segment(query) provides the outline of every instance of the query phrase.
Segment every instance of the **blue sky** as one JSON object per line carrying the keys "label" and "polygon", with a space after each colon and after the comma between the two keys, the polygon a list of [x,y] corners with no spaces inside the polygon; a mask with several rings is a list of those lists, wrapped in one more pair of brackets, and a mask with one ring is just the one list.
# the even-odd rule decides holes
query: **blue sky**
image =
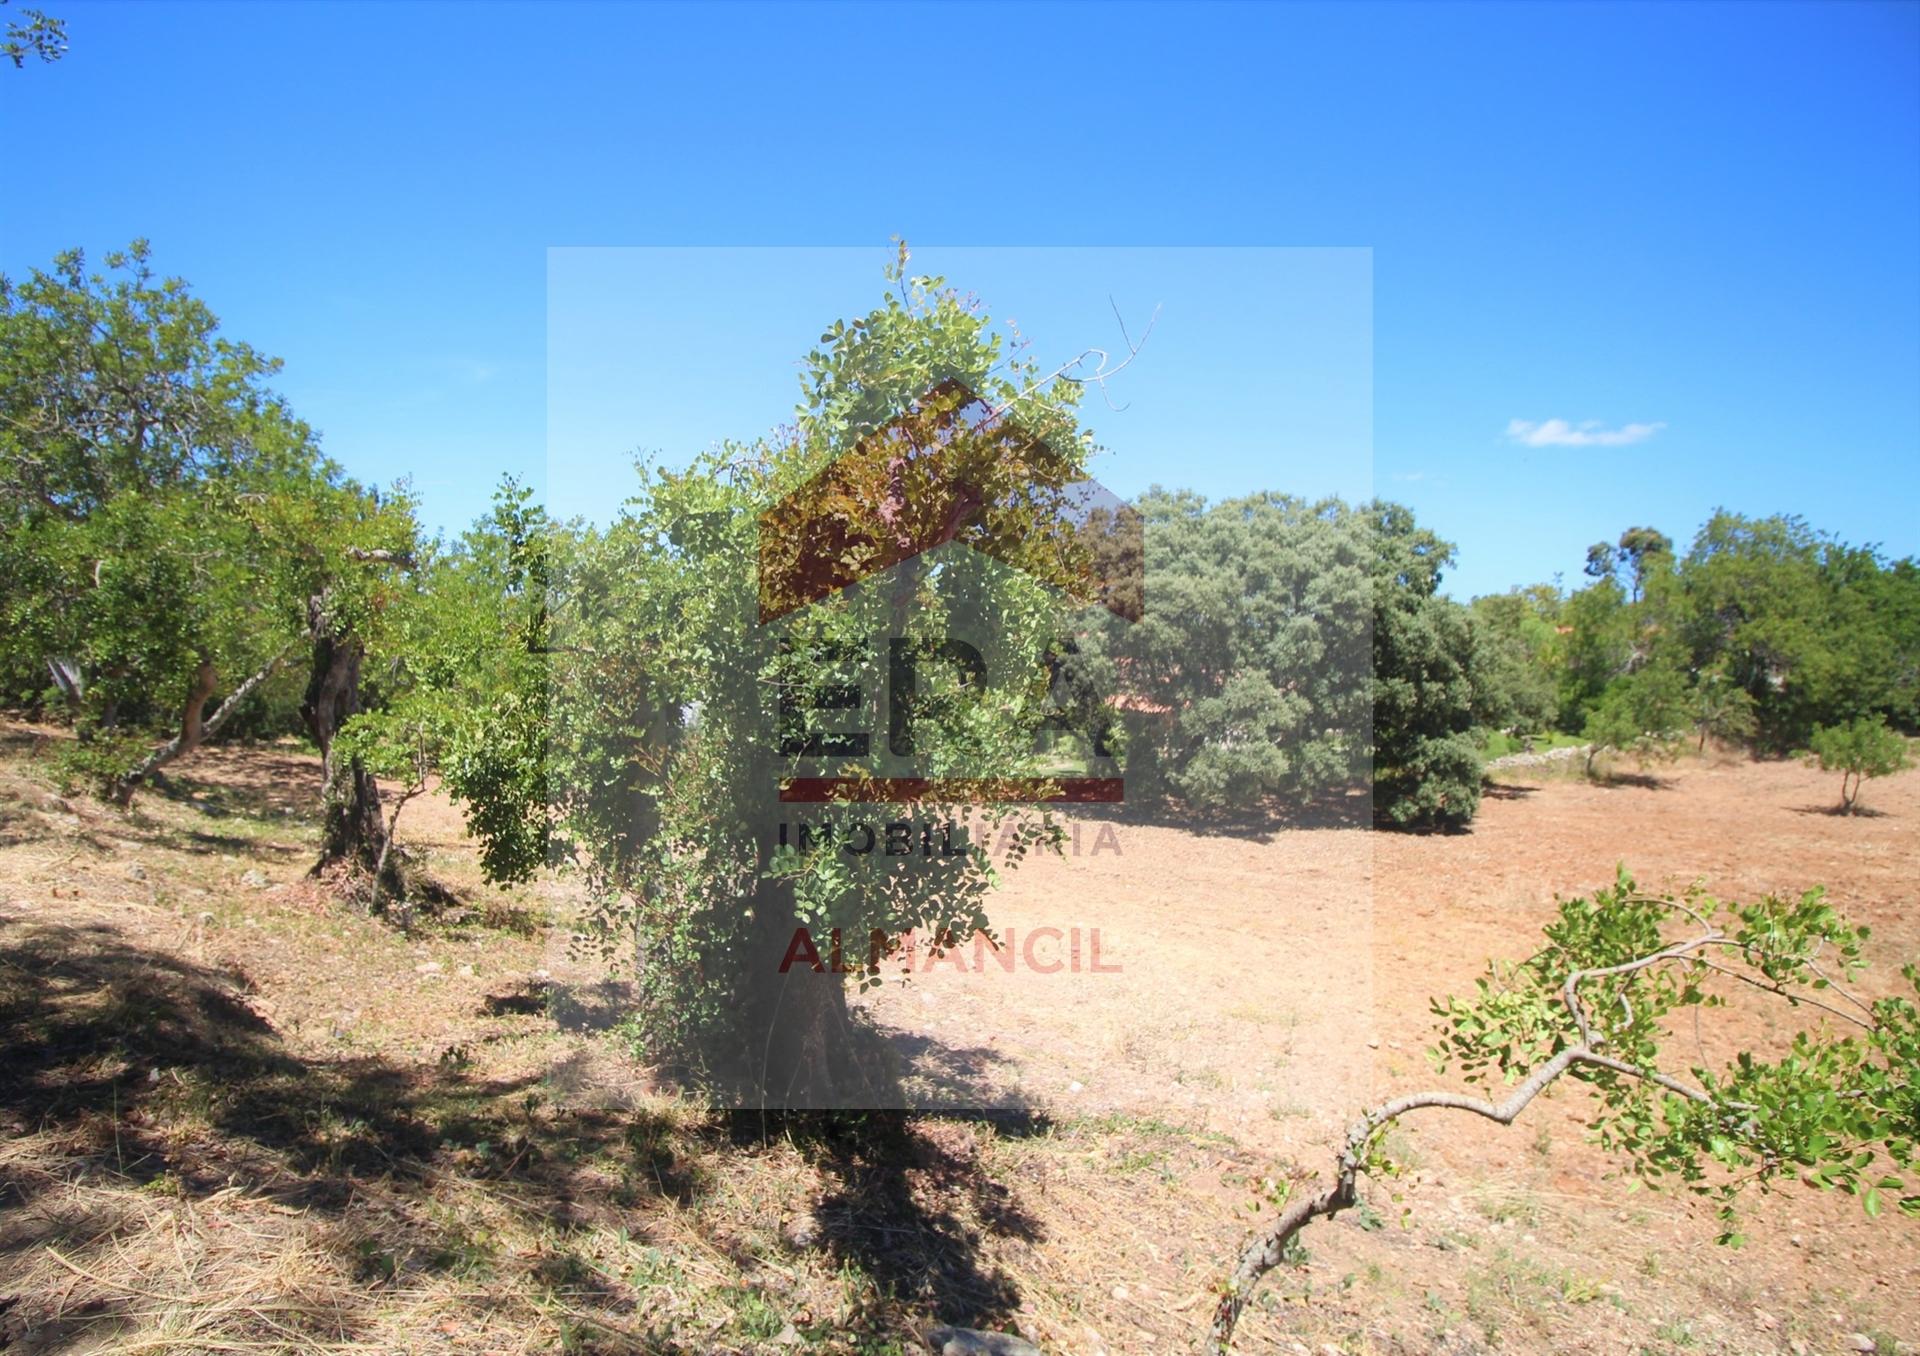
{"label": "blue sky", "polygon": [[[912,246],[911,271],[965,283],[1011,344],[1015,333],[1031,343],[1024,353],[1048,373],[1095,347],[1075,372],[1087,377],[1109,369],[1104,394],[1089,380],[1080,410],[1104,451],[1090,469],[1104,485],[1128,499],[1152,485],[1273,486],[1303,495],[1364,499],[1373,493],[1371,252],[1362,248],[1148,247]],[[715,429],[750,435],[790,418],[799,389],[797,357],[818,346],[825,316],[880,302],[886,253],[869,247],[731,247],[555,248],[548,259],[547,493],[556,513],[600,516],[636,448],[670,461],[716,441]],[[995,298],[1017,298],[1018,306],[990,307]]]}
{"label": "blue sky", "polygon": [[[0,269],[17,273],[76,243],[97,251],[145,234],[164,269],[187,276],[240,336],[288,360],[283,387],[344,464],[368,479],[410,471],[431,522],[455,529],[480,510],[503,469],[540,479],[547,462],[546,364],[549,249],[576,246],[871,246],[873,278],[834,309],[870,305],[891,234],[933,245],[1338,246],[1369,252],[1373,481],[1462,547],[1450,588],[1465,595],[1564,573],[1577,578],[1586,543],[1644,521],[1684,538],[1717,503],[1751,513],[1786,511],[1901,555],[1920,545],[1920,5],[985,7],[109,5],[41,1],[69,20],[72,54],[54,67],[0,71],[0,125],[11,168],[0,206]],[[1244,401],[1201,402],[1181,394],[1184,445],[1139,455],[1206,493],[1314,488],[1285,456],[1263,461]],[[632,443],[695,437],[750,436],[794,386],[758,356],[826,275],[780,284],[735,402],[688,382],[678,412],[636,422]],[[1041,297],[1044,272],[1014,270],[995,309],[1084,331],[1101,323],[1097,278],[1069,299]],[[1297,332],[1214,347],[1207,379],[1226,392],[1275,382],[1275,356],[1311,352]],[[721,269],[711,278],[713,314],[751,314],[765,278]],[[1134,393],[1137,412],[1181,353],[1170,308],[1163,370]],[[1065,353],[1105,334],[1035,335]],[[596,508],[626,492],[610,473]]]}

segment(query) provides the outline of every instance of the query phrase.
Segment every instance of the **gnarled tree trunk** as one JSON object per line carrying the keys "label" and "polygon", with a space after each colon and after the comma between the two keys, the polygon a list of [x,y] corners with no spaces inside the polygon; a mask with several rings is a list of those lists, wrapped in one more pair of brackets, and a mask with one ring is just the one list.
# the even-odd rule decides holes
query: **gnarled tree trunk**
{"label": "gnarled tree trunk", "polygon": [[323,758],[323,818],[321,853],[311,872],[316,875],[343,864],[371,874],[383,868],[393,874],[393,864],[383,851],[386,837],[377,782],[358,759],[336,750],[335,738],[348,720],[361,711],[360,674],[365,645],[329,614],[325,593],[309,600],[309,617],[314,659],[300,713]]}

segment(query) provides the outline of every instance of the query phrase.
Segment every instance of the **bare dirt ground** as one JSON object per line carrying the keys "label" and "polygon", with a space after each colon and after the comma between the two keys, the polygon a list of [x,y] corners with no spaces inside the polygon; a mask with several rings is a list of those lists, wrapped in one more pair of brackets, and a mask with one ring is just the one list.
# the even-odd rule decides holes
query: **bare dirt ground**
{"label": "bare dirt ground", "polygon": [[[1053,1353],[1192,1351],[1261,1177],[1318,1170],[1344,1122],[1371,1098],[1435,1081],[1423,1058],[1430,996],[1470,985],[1489,957],[1524,957],[1559,894],[1591,889],[1623,862],[1652,888],[1701,880],[1725,898],[1827,885],[1838,907],[1875,928],[1869,988],[1920,954],[1920,774],[1868,785],[1866,817],[1828,815],[1833,780],[1796,765],[1694,760],[1638,783],[1515,780],[1495,790],[1469,835],[1415,837],[1330,827],[1228,835],[1087,819],[1075,853],[1015,871],[991,910],[1017,957],[935,965],[869,1000],[873,1015],[938,1064],[929,1085],[991,1094],[1003,1113],[876,1116],[861,1124],[714,1114],[675,1099],[602,1030],[602,993],[564,957],[565,881],[504,893],[483,887],[453,808],[436,798],[408,809],[401,836],[463,901],[406,937],[307,882],[316,769],[294,750],[206,750],[125,816],[55,790],[47,744],[19,725],[0,728],[0,1351],[907,1352],[935,1320],[1023,1332]],[[1837,1352],[1920,1340],[1920,1226],[1798,1189],[1752,1205],[1746,1249],[1718,1249],[1711,1212],[1675,1196],[1633,1191],[1583,1139],[1581,1096],[1570,1091],[1503,1131],[1440,1112],[1408,1128],[1395,1147],[1410,1174],[1372,1189],[1370,1207],[1308,1231],[1304,1264],[1274,1274],[1241,1331],[1248,1352]],[[1782,1034],[1740,1016],[1724,1037],[1700,1035],[1707,1059]]]}

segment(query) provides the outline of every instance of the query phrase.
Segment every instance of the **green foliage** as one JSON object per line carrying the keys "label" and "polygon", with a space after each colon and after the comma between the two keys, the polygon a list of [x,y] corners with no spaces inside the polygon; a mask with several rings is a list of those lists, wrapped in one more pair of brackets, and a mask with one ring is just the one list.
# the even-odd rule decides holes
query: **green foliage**
{"label": "green foliage", "polygon": [[1374,802],[1376,814],[1395,826],[1462,827],[1478,807],[1483,766],[1475,731],[1474,643],[1467,610],[1436,593],[1443,568],[1451,561],[1453,547],[1415,524],[1410,512],[1396,505],[1377,504],[1372,643],[1373,669]]}
{"label": "green foliage", "polygon": [[145,735],[117,730],[103,730],[84,740],[77,740],[63,745],[58,756],[56,775],[63,794],[85,793],[104,797],[110,794],[117,779],[143,756],[152,741]]}
{"label": "green foliage", "polygon": [[388,592],[385,568],[354,551],[402,555],[411,550],[415,526],[405,494],[379,498],[344,479],[267,383],[279,364],[219,335],[216,317],[180,280],[156,277],[143,241],[90,272],[77,250],[21,280],[0,278],[0,679],[15,697],[37,697],[55,674],[83,735],[122,728],[183,727],[214,692],[227,692],[289,650],[308,632],[308,600],[325,590],[336,614],[371,617]]}
{"label": "green foliage", "polygon": [[1590,744],[1587,765],[1590,772],[1600,754],[1610,751],[1630,754],[1643,762],[1671,756],[1677,751],[1689,725],[1686,683],[1680,673],[1663,665],[1652,665],[1614,680],[1588,715],[1582,734]]}
{"label": "green foliage", "polygon": [[[1725,1243],[1741,1241],[1732,1208],[1740,1193],[1793,1181],[1856,1194],[1871,1217],[1895,1196],[1902,1212],[1920,1214],[1920,1195],[1908,1190],[1920,1128],[1920,1008],[1905,993],[1867,1002],[1852,993],[1868,931],[1842,920],[1817,889],[1796,897],[1727,905],[1696,890],[1679,897],[1644,894],[1623,870],[1612,887],[1562,902],[1541,951],[1518,966],[1492,966],[1471,996],[1435,1002],[1442,1033],[1432,1053],[1436,1069],[1459,1068],[1470,1082],[1517,1086],[1568,1049],[1594,1051],[1604,1062],[1573,1062],[1566,1075],[1591,1087],[1599,1105],[1590,1123],[1596,1142],[1625,1157],[1645,1181],[1673,1180],[1721,1205]],[[1662,1070],[1672,1016],[1681,1009],[1721,1007],[1731,995],[1757,993],[1816,1016],[1817,1022],[1783,1040],[1777,1054],[1743,1051],[1722,1069],[1693,1068],[1685,1081]],[[1911,964],[1902,971],[1909,989],[1920,994],[1920,975]]]}
{"label": "green foliage", "polygon": [[1145,521],[1147,606],[1139,623],[1107,622],[1095,648],[1104,662],[1098,677],[1124,694],[1129,799],[1172,793],[1201,809],[1247,808],[1276,795],[1297,803],[1365,780],[1370,698],[1367,681],[1374,545],[1366,514],[1333,500],[1314,503],[1274,493],[1208,504],[1198,495],[1154,489],[1138,502]]}
{"label": "green foliage", "polygon": [[1628,670],[1634,654],[1634,623],[1623,590],[1609,577],[1566,598],[1559,618],[1565,632],[1557,633],[1555,646],[1544,652],[1553,664],[1559,693],[1560,727],[1578,732],[1610,683]]}
{"label": "green foliage", "polygon": [[1390,825],[1461,824],[1471,817],[1478,800],[1481,767],[1472,730],[1483,720],[1529,708],[1534,699],[1508,685],[1516,661],[1493,632],[1477,636],[1464,609],[1435,592],[1452,550],[1397,505],[1308,501],[1270,492],[1210,505],[1198,495],[1155,489],[1139,501],[1145,521],[1146,612],[1136,626],[1109,620],[1089,643],[1090,671],[1122,697],[1130,801],[1170,794],[1203,811],[1246,810],[1270,801],[1297,806],[1373,782],[1376,812]]}
{"label": "green foliage", "polygon": [[1469,620],[1473,646],[1471,666],[1476,725],[1527,736],[1551,731],[1559,709],[1558,692],[1551,665],[1557,638],[1556,625],[1562,604],[1557,588],[1538,586],[1473,599]]}
{"label": "green foliage", "polygon": [[1637,600],[1641,596],[1652,573],[1672,567],[1673,542],[1669,537],[1650,527],[1634,527],[1623,532],[1617,544],[1618,557],[1630,574],[1632,596]]}
{"label": "green foliage", "polygon": [[1887,726],[1883,717],[1859,717],[1845,724],[1831,727],[1816,725],[1810,743],[1812,757],[1822,771],[1839,771],[1843,775],[1841,808],[1850,814],[1856,809],[1862,784],[1867,779],[1888,776],[1911,767],[1913,763],[1907,739]]}
{"label": "green foliage", "polygon": [[1652,527],[1633,527],[1623,532],[1617,543],[1598,542],[1588,548],[1583,572],[1599,582],[1617,581],[1624,573],[1635,601],[1639,599],[1651,575],[1672,567],[1673,541]]}
{"label": "green foliage", "polygon": [[1709,738],[1730,742],[1749,740],[1757,731],[1756,703],[1750,694],[1738,686],[1722,666],[1715,666],[1699,674],[1688,697],[1694,727],[1703,751]]}
{"label": "green foliage", "polygon": [[360,621],[354,635],[387,658],[370,706],[348,718],[333,740],[334,756],[399,785],[370,872],[373,908],[381,910],[389,884],[405,904],[404,874],[385,870],[403,807],[438,778],[452,800],[465,804],[470,829],[480,843],[482,869],[496,882],[525,880],[547,861],[546,746],[549,560],[560,539],[526,490],[508,477],[496,493],[493,512],[450,550],[423,550],[412,559],[405,589],[396,589],[376,616]]}
{"label": "green foliage", "polygon": [[[1567,731],[1584,730],[1615,682],[1651,667],[1679,674],[1696,737],[1751,742],[1777,753],[1805,745],[1813,728],[1876,713],[1910,729],[1920,717],[1920,569],[1912,560],[1886,561],[1872,550],[1850,547],[1792,517],[1750,519],[1719,511],[1702,528],[1684,557],[1675,558],[1670,541],[1650,527],[1628,529],[1617,546],[1602,544],[1588,554],[1593,584],[1570,595],[1558,612],[1556,640],[1532,652],[1559,688],[1559,725]],[[1599,727],[1625,735],[1633,705],[1616,696]]]}
{"label": "green foliage", "polygon": [[[761,1062],[774,968],[796,925],[853,937],[861,961],[870,931],[963,937],[987,924],[983,901],[999,869],[977,836],[957,856],[797,852],[777,831],[795,812],[778,801],[780,781],[799,770],[858,778],[883,774],[888,730],[880,723],[872,753],[806,751],[809,741],[874,719],[890,637],[920,651],[956,633],[980,644],[992,681],[976,687],[946,664],[922,664],[912,700],[917,775],[988,778],[1038,773],[1037,732],[1046,713],[1045,659],[1064,632],[1059,600],[1035,579],[977,551],[944,548],[763,625],[760,562],[791,542],[763,540],[762,514],[831,463],[854,466],[845,496],[822,509],[856,518],[886,486],[861,482],[860,438],[956,377],[1061,453],[1061,474],[1076,478],[1090,448],[1072,415],[1078,387],[1042,376],[1004,341],[978,306],[933,278],[913,278],[896,267],[883,305],[831,327],[803,363],[804,404],[775,438],[720,447],[679,472],[642,464],[638,492],[606,531],[558,534],[501,516],[468,551],[522,598],[524,635],[541,639],[480,704],[476,692],[443,764],[498,877],[522,875],[549,853],[581,870],[593,900],[589,931],[609,948],[632,947],[640,998],[638,1027],[650,1049],[725,1081]],[[910,807],[919,822],[968,818],[990,831],[1010,810],[975,806],[958,791]],[[1040,814],[1019,821],[1009,856],[1053,839],[1058,831]],[[817,707],[827,690],[856,681],[866,695],[856,713]],[[987,502],[998,503],[992,477],[1030,481],[1033,466],[981,465]],[[1047,512],[1035,501],[1029,537],[1039,544]],[[826,809],[842,818],[875,817],[851,803]],[[513,544],[545,541],[551,549],[541,557]],[[807,1026],[794,1007],[789,995],[788,1029]],[[1051,488],[1037,481],[1024,491],[1037,500]]]}
{"label": "green foliage", "polygon": [[1920,575],[1910,560],[1889,564],[1869,550],[1848,547],[1792,518],[1747,519],[1719,512],[1701,531],[1676,573],[1677,590],[1666,603],[1663,621],[1684,644],[1693,670],[1721,672],[1752,699],[1757,738],[1777,751],[1804,745],[1814,725],[1841,723],[1876,712],[1900,722],[1912,722],[1920,689]]}
{"label": "green foliage", "polygon": [[[0,42],[0,55],[11,61],[16,70],[23,68],[29,55],[44,63],[56,62],[66,54],[67,45],[65,20],[50,16],[38,8],[22,8],[19,19],[7,19],[4,37]],[[0,0],[1,5],[11,0]]]}
{"label": "green foliage", "polygon": [[[1440,1090],[1399,1093],[1363,1113],[1349,1129],[1332,1182],[1313,1195],[1289,1189],[1273,1197],[1278,1217],[1249,1241],[1221,1291],[1209,1335],[1210,1351],[1230,1351],[1233,1331],[1259,1280],[1283,1261],[1306,1224],[1360,1206],[1359,1177],[1396,1175],[1406,1167],[1392,1143],[1401,1119],[1423,1110],[1450,1110],[1509,1126],[1562,1079],[1586,1086],[1593,1100],[1586,1124],[1596,1144],[1617,1155],[1646,1183],[1674,1182],[1717,1205],[1723,1244],[1742,1242],[1736,1207],[1741,1195],[1791,1182],[1857,1195],[1869,1219],[1892,1205],[1920,1217],[1920,1191],[1911,1190],[1920,1125],[1920,966],[1904,967],[1905,990],[1870,1002],[1851,987],[1863,968],[1868,931],[1845,921],[1815,888],[1796,898],[1769,896],[1750,904],[1721,903],[1696,887],[1680,896],[1642,893],[1622,867],[1611,886],[1561,903],[1540,950],[1520,964],[1491,964],[1471,995],[1433,1001],[1439,1031],[1430,1054],[1437,1073],[1456,1069],[1485,1096]],[[1813,1023],[1776,1041],[1772,1051],[1742,1050],[1720,1069],[1695,1066],[1680,1075],[1666,1065],[1666,1046],[1682,1012],[1724,1007],[1736,999],[1810,1012]],[[1571,1277],[1561,1290],[1569,1298],[1591,1294],[1589,1283]]]}
{"label": "green foliage", "polygon": [[463,804],[490,880],[520,882],[548,863],[547,724],[550,690],[548,594],[554,554],[564,548],[567,535],[550,523],[527,489],[507,477],[496,492],[493,510],[451,549],[416,560],[411,588],[394,599],[377,632],[378,645],[392,657],[380,703],[347,724],[344,749],[378,774],[410,783],[438,774],[452,799]]}

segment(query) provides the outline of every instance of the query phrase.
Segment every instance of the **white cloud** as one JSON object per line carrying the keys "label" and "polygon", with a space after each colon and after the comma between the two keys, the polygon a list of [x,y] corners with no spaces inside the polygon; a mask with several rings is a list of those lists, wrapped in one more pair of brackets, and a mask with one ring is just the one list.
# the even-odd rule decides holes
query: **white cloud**
{"label": "white cloud", "polygon": [[1665,427],[1664,422],[1628,423],[1617,429],[1604,428],[1598,421],[1586,421],[1577,425],[1562,419],[1535,421],[1512,419],[1505,432],[1511,441],[1532,448],[1549,447],[1626,446],[1646,440]]}

